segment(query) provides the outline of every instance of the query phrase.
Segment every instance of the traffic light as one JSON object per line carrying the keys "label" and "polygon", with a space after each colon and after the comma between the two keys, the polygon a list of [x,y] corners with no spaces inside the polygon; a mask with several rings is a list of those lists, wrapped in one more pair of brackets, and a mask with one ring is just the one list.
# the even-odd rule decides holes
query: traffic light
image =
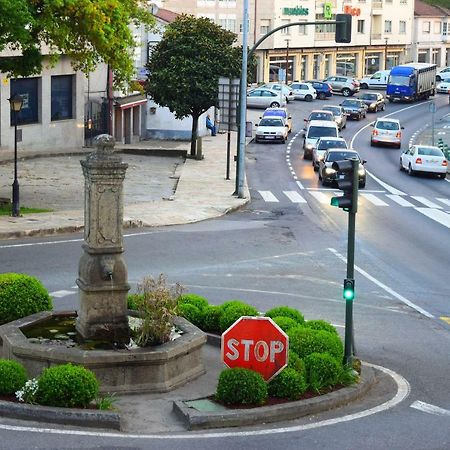
{"label": "traffic light", "polygon": [[349,14],[336,14],[336,21],[335,42],[338,43],[351,43],[352,20],[352,16]]}
{"label": "traffic light", "polygon": [[353,279],[345,279],[344,281],[343,298],[348,301],[353,301],[354,299],[355,293],[354,291],[355,283]]}
{"label": "traffic light", "polygon": [[336,172],[336,181],[339,189],[344,192],[344,196],[334,197],[331,198],[331,205],[344,209],[345,212],[357,213],[358,183],[358,172],[359,160],[355,158],[356,159],[349,159],[333,162],[332,167]]}

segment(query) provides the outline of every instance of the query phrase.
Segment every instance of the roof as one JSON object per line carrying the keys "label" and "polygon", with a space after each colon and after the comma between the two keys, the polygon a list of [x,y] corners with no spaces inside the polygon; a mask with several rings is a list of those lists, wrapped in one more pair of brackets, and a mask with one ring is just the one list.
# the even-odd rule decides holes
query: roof
{"label": "roof", "polygon": [[419,0],[415,0],[414,9],[414,16],[437,17],[450,16],[450,9],[441,6],[435,5],[431,5],[423,1]]}
{"label": "roof", "polygon": [[178,13],[162,8],[158,8],[153,14],[155,17],[165,22],[170,23],[176,20],[176,19],[179,15]]}

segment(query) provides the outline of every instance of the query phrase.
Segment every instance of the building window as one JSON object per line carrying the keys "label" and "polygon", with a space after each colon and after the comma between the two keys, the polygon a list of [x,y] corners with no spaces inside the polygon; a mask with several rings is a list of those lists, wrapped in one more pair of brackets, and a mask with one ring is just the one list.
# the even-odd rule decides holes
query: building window
{"label": "building window", "polygon": [[236,28],[236,20],[233,18],[220,18],[219,21],[219,25],[226,30],[230,31],[235,32]]}
{"label": "building window", "polygon": [[428,20],[427,22],[423,22],[422,28],[422,32],[425,33],[430,33],[430,23]]}
{"label": "building window", "polygon": [[435,34],[439,34],[440,36],[441,32],[441,22],[434,22],[434,32]]}
{"label": "building window", "polygon": [[401,34],[405,34],[406,32],[406,21],[399,21],[399,33]]}
{"label": "building window", "polygon": [[[316,33],[334,33],[335,31],[335,24],[320,24],[315,26],[315,29]],[[316,14],[316,21],[324,21],[325,19],[324,14]],[[336,17],[334,13],[330,19],[331,20],[336,20]]]}
{"label": "building window", "polygon": [[[242,33],[243,31],[243,22],[240,22],[239,25],[239,32]],[[250,18],[248,21],[248,29],[250,32]]]}
{"label": "building window", "polygon": [[51,119],[52,121],[68,119],[73,119],[73,75],[63,75],[61,76],[51,76]]}
{"label": "building window", "polygon": [[447,36],[450,30],[449,24],[446,22],[445,21],[442,25],[442,34],[445,36]]}
{"label": "building window", "polygon": [[307,33],[307,26],[305,25],[299,25],[298,27],[298,31],[299,35],[306,35]]}
{"label": "building window", "polygon": [[392,21],[388,20],[385,20],[384,32],[387,33],[392,33]]}
{"label": "building window", "polygon": [[[11,96],[18,93],[23,99],[23,103],[21,111],[17,116],[17,125],[36,123],[39,121],[39,105],[38,98],[39,78],[26,78],[22,79],[11,79]],[[13,113],[11,111],[11,124],[14,123]]]}
{"label": "building window", "polygon": [[[284,28],[280,30],[281,34],[288,35],[290,34],[290,28],[288,27],[289,28]],[[282,20],[281,26],[282,25],[288,25],[290,22],[290,20]]]}
{"label": "building window", "polygon": [[358,20],[357,23],[357,32],[363,34],[364,34],[364,28],[365,20]]}
{"label": "building window", "polygon": [[260,34],[263,35],[267,34],[270,30],[270,19],[265,19],[260,21]]}

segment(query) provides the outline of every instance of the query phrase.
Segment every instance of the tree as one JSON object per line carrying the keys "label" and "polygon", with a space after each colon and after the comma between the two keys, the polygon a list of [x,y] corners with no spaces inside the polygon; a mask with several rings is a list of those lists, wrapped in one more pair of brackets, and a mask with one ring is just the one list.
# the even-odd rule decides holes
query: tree
{"label": "tree", "polygon": [[5,56],[0,58],[0,71],[11,76],[28,76],[41,73],[42,61],[41,47],[44,43],[50,50],[51,62],[62,54],[70,56],[74,70],[81,70],[86,73],[94,70],[98,63],[102,61],[108,64],[115,73],[114,80],[116,87],[123,87],[132,77],[134,72],[132,55],[135,44],[129,24],[140,24],[153,25],[154,19],[150,12],[143,8],[139,0],[0,0],[0,50],[18,50],[18,56]]}
{"label": "tree", "polygon": [[235,77],[239,75],[241,68],[241,58],[238,47],[232,47],[236,40],[236,35],[224,29],[207,18],[196,18],[190,15],[181,15],[166,28],[161,41],[154,48],[147,66],[149,70],[149,77],[146,84],[146,91],[154,100],[158,104],[169,108],[178,120],[192,115],[191,157],[196,155],[196,147],[198,123],[198,118],[211,107],[217,105],[218,97],[218,80],[220,76]]}

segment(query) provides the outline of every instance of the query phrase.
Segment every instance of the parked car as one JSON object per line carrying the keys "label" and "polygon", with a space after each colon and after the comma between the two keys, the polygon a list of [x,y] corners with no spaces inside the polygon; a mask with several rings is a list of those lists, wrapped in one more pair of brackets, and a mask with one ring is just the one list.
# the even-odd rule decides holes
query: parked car
{"label": "parked car", "polygon": [[396,119],[386,118],[378,118],[373,125],[372,123],[373,129],[371,135],[371,139],[370,143],[372,147],[379,144],[388,144],[393,145],[400,149],[401,143],[402,134],[401,130],[405,128],[400,125],[400,121]]}
{"label": "parked car", "polygon": [[382,70],[376,72],[372,75],[359,80],[361,89],[377,89],[375,88],[382,89],[386,89],[389,75],[391,70]]}
{"label": "parked car", "polygon": [[308,126],[304,136],[303,148],[304,150],[304,159],[312,159],[313,150],[317,144],[317,140],[322,137],[338,137],[338,129],[336,123],[332,120],[313,120],[308,123]]}
{"label": "parked car", "polygon": [[292,130],[292,118],[290,114],[288,112],[286,108],[276,107],[273,108],[268,108],[264,111],[263,116],[259,118],[261,119],[264,117],[282,117],[287,124],[288,126],[288,132],[290,133]]}
{"label": "parked car", "polygon": [[359,81],[352,77],[340,76],[328,76],[324,81],[331,85],[332,91],[334,93],[340,93],[346,97],[351,96],[360,91],[360,85]]}
{"label": "parked car", "polygon": [[359,159],[360,163],[358,172],[359,188],[364,188],[366,184],[366,171],[364,165],[366,161],[361,159],[358,153],[354,150],[334,149],[329,149],[325,152],[323,160],[319,161],[319,179],[322,183],[323,186],[334,183],[336,181],[337,173],[332,167],[333,162],[356,157]]}
{"label": "parked car", "polygon": [[339,131],[346,127],[347,120],[347,116],[342,106],[334,105],[325,105],[322,109],[322,110],[329,111],[333,113],[335,122],[338,126]]}
{"label": "parked car", "polygon": [[261,88],[265,88],[273,90],[278,92],[278,96],[281,89],[283,96],[284,94],[287,103],[291,102],[289,101],[294,101],[295,99],[293,91],[291,87],[285,84],[279,83],[268,83],[260,86]]}
{"label": "parked car", "polygon": [[322,137],[324,138],[319,138],[315,147],[313,150],[312,163],[315,172],[319,167],[319,163],[323,158],[326,151],[331,148],[339,149],[340,148],[344,149],[348,149],[348,146],[344,138],[338,137],[332,137],[334,138],[326,137]]}
{"label": "parked car", "polygon": [[250,90],[247,94],[247,107],[260,108],[275,107],[286,106],[286,100],[283,98],[280,99],[279,93],[273,90],[268,89],[264,88],[257,88]]}
{"label": "parked car", "polygon": [[332,112],[331,111],[323,110],[312,110],[307,118],[304,119],[305,125],[304,129],[306,129],[308,125],[309,122],[313,120],[325,120],[334,121],[334,116]]}
{"label": "parked car", "polygon": [[346,99],[340,104],[343,108],[347,116],[352,119],[360,120],[365,117],[368,109],[367,105],[361,100],[356,98],[354,99]]}
{"label": "parked car", "polygon": [[442,81],[437,84],[436,89],[437,92],[440,93],[450,94],[450,79],[446,80],[448,81]]}
{"label": "parked car", "polygon": [[311,84],[316,91],[317,93],[317,98],[323,100],[327,98],[332,96],[332,89],[330,85],[328,83],[316,80],[310,80],[304,82]]}
{"label": "parked car", "polygon": [[437,76],[436,74],[436,79],[438,82],[441,81],[450,81],[450,66],[448,67],[446,67],[438,71]]}
{"label": "parked car", "polygon": [[278,141],[282,143],[286,142],[288,135],[288,126],[284,119],[280,117],[263,117],[257,126],[256,131],[255,142],[270,141]]}
{"label": "parked car", "polygon": [[366,93],[362,93],[358,98],[362,100],[367,106],[369,112],[373,112],[384,111],[385,109],[385,101],[384,96],[380,93],[368,92]]}
{"label": "parked car", "polygon": [[435,146],[419,145],[412,145],[406,150],[404,150],[400,157],[400,170],[406,170],[410,176],[417,172],[436,174],[441,180],[446,178],[448,163],[441,149]]}
{"label": "parked car", "polygon": [[304,100],[309,102],[317,98],[317,93],[314,87],[310,83],[302,82],[293,82],[290,86],[292,89],[294,96],[295,100]]}

